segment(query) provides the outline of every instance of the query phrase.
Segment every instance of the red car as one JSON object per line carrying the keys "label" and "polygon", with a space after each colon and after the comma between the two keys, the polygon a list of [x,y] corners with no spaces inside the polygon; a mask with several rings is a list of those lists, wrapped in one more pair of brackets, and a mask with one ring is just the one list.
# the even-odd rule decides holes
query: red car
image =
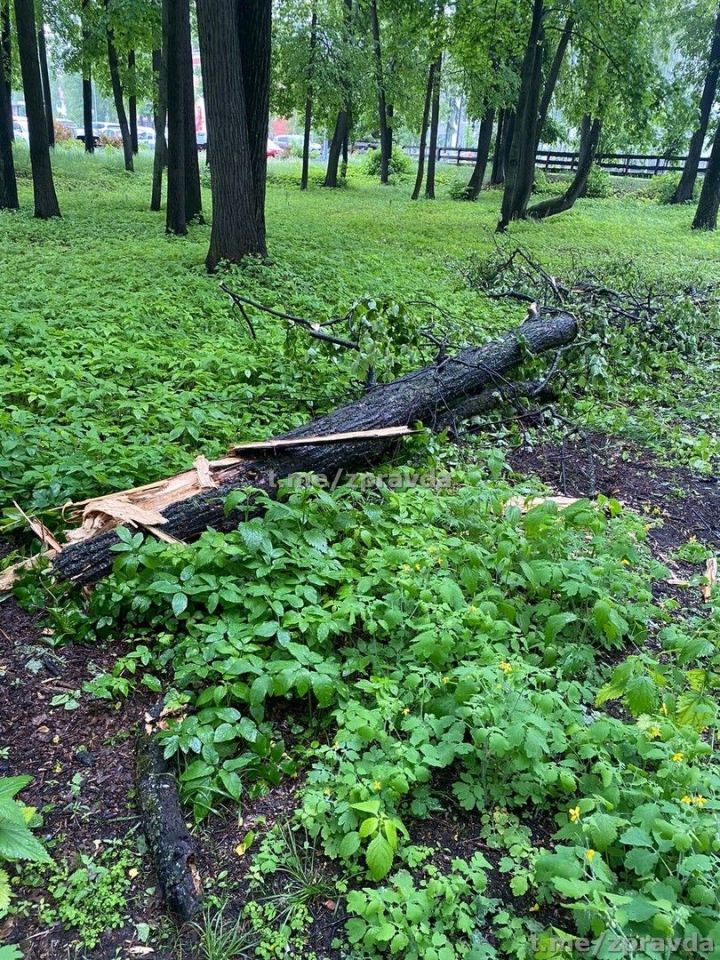
{"label": "red car", "polygon": [[277,158],[283,156],[285,151],[280,146],[270,139],[268,139],[267,144],[267,152],[266,154],[268,158]]}

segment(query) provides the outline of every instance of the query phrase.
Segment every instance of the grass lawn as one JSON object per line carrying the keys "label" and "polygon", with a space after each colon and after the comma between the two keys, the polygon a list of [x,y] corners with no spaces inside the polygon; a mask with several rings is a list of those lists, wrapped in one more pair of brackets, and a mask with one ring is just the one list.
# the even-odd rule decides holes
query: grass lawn
{"label": "grass lawn", "polygon": [[[720,541],[717,488],[720,246],[716,235],[691,232],[692,209],[666,207],[631,194],[584,202],[543,224],[517,223],[496,246],[497,191],[471,204],[449,199],[455,169],[443,169],[438,200],[410,202],[408,182],[381,188],[353,170],[345,190],[297,189],[293,164],[271,163],[268,197],[270,264],[251,262],[209,278],[203,268],[210,227],[193,224],[187,238],[167,238],[162,215],[148,212],[150,161],[141,155],[135,175],[126,175],[115,151],[90,157],[58,147],[54,162],[63,220],[43,224],[32,219],[27,157],[20,156],[22,212],[0,215],[0,535],[21,552],[28,546],[12,499],[61,532],[60,504],[161,478],[243,440],[264,439],[362,392],[350,355],[317,344],[265,314],[255,313],[256,340],[218,286],[221,281],[261,303],[323,321],[363,298],[410,304],[408,331],[431,321],[457,342],[478,343],[523,321],[528,304],[499,294],[513,286],[538,296],[527,276],[494,270],[516,245],[569,287],[590,276],[636,298],[628,315],[572,291],[567,300],[581,322],[580,345],[564,355],[557,401],[524,413],[505,407],[456,443],[422,434],[411,441],[402,485],[285,490],[227,535],[208,530],[195,544],[168,544],[124,530],[113,574],[88,597],[72,595],[36,573],[0,604],[0,825],[29,821],[51,862],[17,863],[0,843],[0,941],[21,946],[25,960],[151,956],[158,960],[229,960],[291,956],[303,960],[546,960],[576,956],[577,937],[594,940],[596,956],[611,956],[598,937],[720,940],[720,773],[717,764],[720,610],[709,579]],[[159,703],[165,712],[154,734],[171,766],[196,843],[206,905],[193,924],[179,930],[167,916],[137,813],[134,774],[137,735]],[[433,360],[428,348],[388,330],[379,350],[402,372]],[[524,502],[539,478],[592,500]],[[4,776],[32,776],[18,796],[36,813],[12,806]],[[435,490],[413,487],[412,471],[430,467],[444,479]],[[681,958],[667,940],[635,956]],[[2,905],[6,873],[12,902]]]}

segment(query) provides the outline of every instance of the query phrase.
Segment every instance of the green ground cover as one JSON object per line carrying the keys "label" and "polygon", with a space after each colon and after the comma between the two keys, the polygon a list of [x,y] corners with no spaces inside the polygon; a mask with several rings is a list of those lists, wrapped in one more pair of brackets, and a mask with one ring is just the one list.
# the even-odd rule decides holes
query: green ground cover
{"label": "green ground cover", "polygon": [[[160,957],[424,958],[571,957],[580,937],[596,938],[595,956],[612,957],[614,937],[640,957],[682,957],[667,938],[714,940],[706,955],[720,957],[720,780],[713,750],[717,731],[718,609],[712,602],[689,610],[652,586],[666,575],[647,545],[649,524],[611,499],[522,510],[511,498],[539,489],[536,481],[511,476],[503,456],[518,439],[517,423],[462,448],[421,434],[406,450],[409,461],[445,473],[443,488],[289,489],[229,535],[207,532],[196,544],[174,548],[124,531],[114,575],[86,601],[56,600],[51,642],[61,663],[64,644],[87,642],[112,655],[53,703],[54,717],[91,706],[109,715],[162,694],[169,713],[161,738],[200,838],[219,851],[206,872],[208,914],[184,940],[153,934],[132,907],[147,898],[146,859],[87,844],[76,875],[68,862],[35,865],[13,879],[18,924],[70,928],[79,955],[97,960],[105,928],[123,927],[125,943],[152,947]],[[256,316],[257,341],[202,267],[209,227],[193,226],[188,239],[167,239],[158,216],[147,212],[149,165],[128,178],[113,155],[90,159],[58,151],[56,166],[65,219],[44,225],[30,218],[26,167],[23,213],[0,217],[0,282],[6,294],[0,314],[0,463],[4,498],[37,508],[157,478],[241,439],[262,438],[360,392],[350,359],[287,336],[282,321]],[[630,436],[671,461],[710,474],[717,465],[717,307],[694,303],[720,275],[716,236],[690,232],[691,213],[626,195],[582,202],[565,217],[514,227],[503,251],[520,244],[551,273],[570,280],[589,271],[639,296],[651,285],[668,295],[658,319],[604,328],[596,310],[576,303],[587,348],[568,362],[567,394],[558,409],[575,423]],[[479,281],[499,258],[492,231],[500,196],[488,191],[473,205],[448,198],[456,171],[445,171],[439,200],[412,204],[406,182],[382,189],[353,172],[347,189],[297,191],[292,166],[273,165],[268,203],[272,264],[237,267],[221,278],[252,298],[321,319],[366,296],[401,303],[430,299],[452,315],[412,305],[408,327],[432,314],[460,340],[484,339],[522,320],[526,305],[486,296]],[[393,365],[409,370],[422,359],[419,345],[389,336]],[[684,547],[697,593],[709,548],[693,541]],[[96,829],[82,811],[83,777],[70,788],[76,825]],[[32,579],[20,592],[24,600],[49,597]],[[96,881],[103,891],[91,910],[82,891]],[[568,427],[550,419],[547,433]]]}

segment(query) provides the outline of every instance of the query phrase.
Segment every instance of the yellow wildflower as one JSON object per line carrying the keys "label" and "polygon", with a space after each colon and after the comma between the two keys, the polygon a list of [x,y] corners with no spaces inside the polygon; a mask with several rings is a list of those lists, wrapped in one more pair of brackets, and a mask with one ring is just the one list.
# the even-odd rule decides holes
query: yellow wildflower
{"label": "yellow wildflower", "polygon": [[375,780],[372,785],[374,791],[379,792],[382,788],[382,784],[379,780]]}
{"label": "yellow wildflower", "polygon": [[443,684],[447,684],[450,682],[448,677],[444,676],[442,679]]}
{"label": "yellow wildflower", "polygon": [[696,795],[693,799],[693,803],[700,808],[704,807],[706,800],[702,795]]}
{"label": "yellow wildflower", "polygon": [[568,812],[569,812],[570,822],[575,823],[579,821],[581,813],[579,805],[574,807],[575,808],[570,808]]}
{"label": "yellow wildflower", "polygon": [[403,709],[403,715],[407,716],[410,712],[410,709],[407,707]]}
{"label": "yellow wildflower", "polygon": [[693,801],[692,797],[686,794],[681,799],[681,803],[685,804],[686,805],[690,805],[694,802]]}
{"label": "yellow wildflower", "polygon": [[657,737],[661,735],[661,729],[658,725],[654,725],[649,727],[647,731],[647,736],[652,739]]}
{"label": "yellow wildflower", "polygon": [[529,912],[538,912],[540,909],[539,903],[535,902],[529,909]]}
{"label": "yellow wildflower", "polygon": [[513,666],[509,662],[505,661],[501,661],[499,665],[500,669],[506,674],[510,674],[513,670]]}
{"label": "yellow wildflower", "polygon": [[681,752],[675,752],[671,757],[671,761],[678,763],[683,762],[685,758],[684,754]]}
{"label": "yellow wildflower", "polygon": [[592,862],[595,857],[597,852],[593,849],[588,849],[585,854],[585,858],[590,862]]}

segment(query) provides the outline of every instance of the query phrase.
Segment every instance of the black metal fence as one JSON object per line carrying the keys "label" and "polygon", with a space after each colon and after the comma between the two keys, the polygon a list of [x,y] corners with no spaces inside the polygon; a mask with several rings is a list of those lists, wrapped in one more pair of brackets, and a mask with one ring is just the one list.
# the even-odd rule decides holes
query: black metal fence
{"label": "black metal fence", "polygon": [[[609,154],[598,154],[596,164],[612,175],[646,178],[668,172],[682,172],[686,156],[663,156],[650,154],[617,153]],[[577,166],[579,153],[570,151],[539,150],[536,156],[536,166],[549,172],[573,172]],[[437,147],[437,160],[461,166],[475,163],[477,151],[471,148]],[[411,156],[417,157],[419,153],[419,146],[408,146],[403,149]],[[699,165],[699,174],[705,174],[709,158],[701,158]]]}

